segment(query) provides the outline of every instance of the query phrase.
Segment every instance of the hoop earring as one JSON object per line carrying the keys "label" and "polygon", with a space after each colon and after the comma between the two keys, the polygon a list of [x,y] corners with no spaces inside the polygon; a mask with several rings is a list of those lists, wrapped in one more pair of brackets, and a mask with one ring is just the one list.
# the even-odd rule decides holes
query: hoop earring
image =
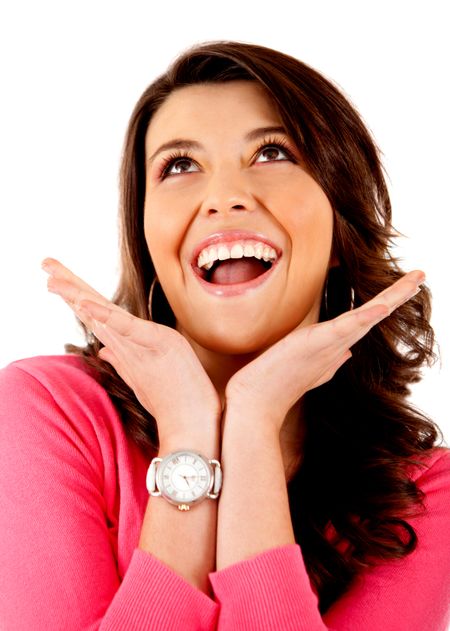
{"label": "hoop earring", "polygon": [[[329,276],[330,276],[328,273],[325,286],[324,297],[324,304],[325,316],[328,320],[329,317],[328,302],[328,286]],[[355,300],[355,295],[354,288],[350,286],[350,310],[354,310]]]}
{"label": "hoop earring", "polygon": [[151,284],[149,295],[148,308],[149,314],[149,318],[152,322],[153,321],[152,308],[152,302],[155,285],[157,281],[160,282],[156,274]]}

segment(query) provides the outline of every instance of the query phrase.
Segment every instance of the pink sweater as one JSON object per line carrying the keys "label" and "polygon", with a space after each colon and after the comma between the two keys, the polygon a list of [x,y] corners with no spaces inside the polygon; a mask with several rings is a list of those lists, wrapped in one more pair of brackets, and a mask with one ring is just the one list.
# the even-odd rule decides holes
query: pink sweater
{"label": "pink sweater", "polygon": [[85,371],[79,357],[69,355],[32,358],[16,361],[0,371],[0,631],[142,630],[297,631],[445,631],[449,619],[450,585],[450,450],[436,447],[426,469],[415,469],[414,476],[426,495],[427,515],[409,520],[418,533],[419,545],[415,552],[401,560],[387,562],[359,576],[346,594],[321,618],[298,544],[279,546],[209,574],[215,600],[195,588],[156,557],[137,548],[148,495],[144,482],[152,454],[147,458],[128,440],[116,411],[104,389]]}

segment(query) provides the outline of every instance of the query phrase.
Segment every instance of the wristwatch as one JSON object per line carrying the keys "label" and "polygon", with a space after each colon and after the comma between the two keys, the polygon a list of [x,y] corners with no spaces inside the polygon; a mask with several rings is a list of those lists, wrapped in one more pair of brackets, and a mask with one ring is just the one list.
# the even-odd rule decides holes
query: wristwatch
{"label": "wristwatch", "polygon": [[207,498],[214,499],[218,498],[222,484],[222,470],[219,461],[213,459],[209,460],[198,452],[185,449],[170,453],[163,458],[159,457],[153,458],[147,472],[146,483],[147,489],[152,496],[162,496],[170,503],[176,505],[179,510],[187,511],[192,506],[199,503]]}

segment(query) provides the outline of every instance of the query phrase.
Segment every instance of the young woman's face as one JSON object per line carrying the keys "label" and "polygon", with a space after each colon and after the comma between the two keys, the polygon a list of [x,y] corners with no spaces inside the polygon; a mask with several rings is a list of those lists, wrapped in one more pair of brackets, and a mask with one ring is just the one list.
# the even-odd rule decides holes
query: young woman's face
{"label": "young woman's face", "polygon": [[[274,343],[296,327],[318,321],[322,292],[330,262],[333,228],[333,212],[325,193],[301,165],[301,157],[285,131],[255,133],[261,128],[283,126],[273,104],[258,84],[248,81],[234,81],[229,83],[187,86],[172,92],[152,118],[146,135],[146,155],[145,238],[160,282],[177,320],[177,330],[203,347],[220,353],[233,354],[259,351]],[[280,255],[263,282],[238,294],[227,295],[223,284],[209,285],[215,293],[207,291],[192,267],[193,256],[207,236],[241,229],[254,234],[254,240],[270,240]],[[180,139],[194,143],[189,149],[166,146],[152,159],[159,148]],[[241,237],[229,244],[244,244]],[[252,261],[256,268],[262,264]]]}

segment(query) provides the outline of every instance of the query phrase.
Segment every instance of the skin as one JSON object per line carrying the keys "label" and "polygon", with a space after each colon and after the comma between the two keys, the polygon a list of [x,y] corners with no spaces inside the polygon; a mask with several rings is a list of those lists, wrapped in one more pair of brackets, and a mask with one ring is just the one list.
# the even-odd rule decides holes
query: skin
{"label": "skin", "polygon": [[[333,210],[324,192],[303,166],[299,152],[287,134],[278,133],[248,141],[245,134],[261,127],[283,126],[274,105],[259,85],[253,82],[236,81],[227,84],[191,86],[174,91],[152,118],[146,134],[146,189],[144,223],[145,237],[160,282],[177,318],[177,329],[190,343],[217,391],[223,408],[225,403],[225,388],[232,375],[295,327],[317,322],[324,282],[332,259]],[[261,287],[242,296],[219,297],[206,293],[192,275],[190,264],[193,248],[205,236],[223,230],[240,228],[262,232],[281,247],[283,253],[275,276]],[[286,416],[282,435],[286,457],[292,461],[302,442],[301,406],[300,401]],[[150,160],[158,148],[174,138],[189,138],[201,143],[202,148],[190,151],[191,158],[182,158],[170,165],[168,173],[162,178],[164,163],[173,150],[166,149]],[[281,148],[265,151],[261,146],[265,140],[286,142],[294,160]]]}
{"label": "skin", "polygon": [[[304,393],[330,379],[351,354],[350,349],[370,328],[415,294],[425,275],[419,270],[412,272],[363,306],[328,322],[317,324],[323,288],[329,267],[338,263],[332,253],[333,212],[324,192],[301,164],[301,158],[287,135],[273,135],[285,140],[295,157],[291,161],[282,149],[256,153],[261,141],[245,141],[245,135],[256,128],[282,124],[274,107],[261,88],[250,82],[234,82],[223,85],[188,86],[172,93],[156,113],[149,126],[146,139],[147,181],[144,222],[145,237],[161,284],[177,318],[177,330],[136,318],[114,305],[53,258],[45,260],[50,275],[49,290],[58,293],[105,345],[100,357],[110,362],[157,421],[160,437],[177,443],[176,437],[210,432],[211,419],[219,419],[227,406],[241,412],[240,424],[246,425],[246,409],[266,420],[263,428],[252,428],[280,439],[287,478],[301,455],[302,423],[298,420]],[[283,254],[276,272],[259,288],[240,296],[223,298],[210,295],[202,289],[189,268],[193,247],[210,233],[233,228],[249,229],[264,233],[282,248]],[[170,176],[160,179],[161,163],[169,150],[148,161],[161,144],[180,137],[198,141],[204,148],[192,150],[192,161],[180,160]],[[220,429],[223,437],[227,420],[223,416]],[[192,418],[199,418],[195,427]]]}
{"label": "skin", "polygon": [[[219,501],[204,501],[186,514],[149,495],[138,544],[212,598],[209,574],[275,547],[295,543],[286,483],[301,464],[303,427],[301,409],[303,394],[332,378],[338,368],[351,357],[351,347],[372,328],[415,294],[425,275],[419,270],[409,273],[368,303],[329,322],[317,323],[320,303],[328,267],[337,263],[331,253],[333,213],[324,194],[298,161],[277,160],[277,150],[255,156],[256,147],[244,141],[245,134],[256,127],[279,122],[271,103],[255,86],[238,84],[217,88],[185,88],[169,97],[154,118],[147,134],[147,157],[163,142],[181,134],[202,143],[203,151],[196,151],[194,171],[162,181],[155,177],[154,165],[147,163],[147,195],[145,201],[145,237],[162,285],[177,318],[177,330],[134,317],[105,298],[53,258],[44,260],[49,290],[59,294],[104,345],[99,356],[111,364],[158,423],[159,456],[187,446],[222,462],[224,477]],[[250,294],[223,300],[204,293],[189,274],[190,255],[195,244],[216,230],[241,227],[263,232],[283,248],[282,260],[268,282]]]}
{"label": "skin", "polygon": [[[274,106],[257,83],[238,81],[224,84],[188,86],[174,91],[156,113],[149,125],[146,137],[147,172],[144,227],[146,240],[161,284],[177,319],[177,329],[191,344],[223,400],[226,384],[236,371],[296,327],[317,322],[323,288],[330,263],[334,213],[324,192],[301,164],[301,157],[291,139],[284,133],[270,134],[270,140],[284,140],[295,157],[292,161],[283,149],[259,150],[265,136],[249,141],[244,138],[248,132],[257,128],[283,125]],[[223,230],[240,228],[260,232],[272,239],[283,251],[276,274],[262,286],[241,296],[219,297],[206,293],[193,276],[190,267],[192,252],[196,244],[210,234]],[[169,148],[152,160],[148,160],[160,146],[174,138],[186,138],[198,141],[203,148],[191,150],[192,159],[182,159],[171,166],[169,174],[161,180],[164,159],[172,154]]]}

